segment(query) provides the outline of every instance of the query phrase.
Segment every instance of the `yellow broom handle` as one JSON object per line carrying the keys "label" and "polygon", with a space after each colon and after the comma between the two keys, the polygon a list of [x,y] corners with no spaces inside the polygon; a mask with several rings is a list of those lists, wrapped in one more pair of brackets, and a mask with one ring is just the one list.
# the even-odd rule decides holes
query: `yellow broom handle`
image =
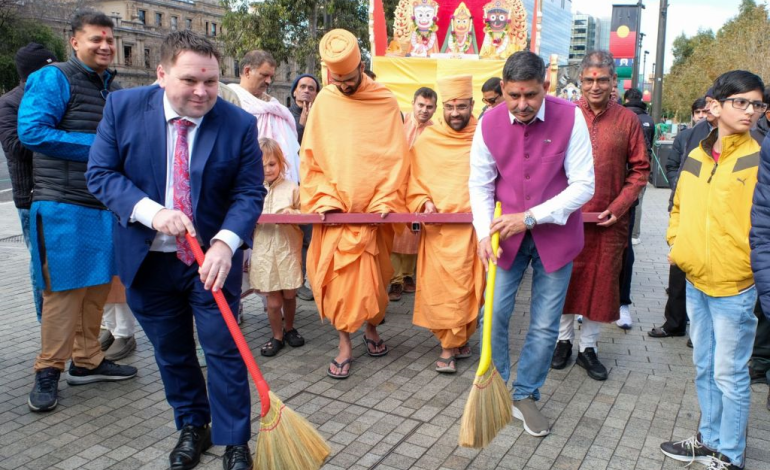
{"label": "yellow broom handle", "polygon": [[[494,293],[497,265],[490,261],[488,270],[485,297],[481,356],[479,366],[476,375],[481,376],[487,372],[491,364],[492,350],[492,344],[491,340],[493,313]],[[500,237],[499,232],[495,232],[491,237],[492,252],[496,257],[498,250]],[[494,218],[499,218],[502,214],[501,202],[497,202],[495,207]]]}

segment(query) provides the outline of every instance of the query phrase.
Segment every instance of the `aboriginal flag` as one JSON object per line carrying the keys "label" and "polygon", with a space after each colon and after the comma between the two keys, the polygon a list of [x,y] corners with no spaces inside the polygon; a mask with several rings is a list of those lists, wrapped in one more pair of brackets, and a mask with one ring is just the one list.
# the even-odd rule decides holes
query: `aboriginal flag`
{"label": "aboriginal flag", "polygon": [[625,58],[634,58],[636,52],[637,38],[638,30],[636,32],[639,12],[638,6],[634,5],[630,6],[614,5],[611,22],[610,45],[610,51],[614,58],[618,59]]}

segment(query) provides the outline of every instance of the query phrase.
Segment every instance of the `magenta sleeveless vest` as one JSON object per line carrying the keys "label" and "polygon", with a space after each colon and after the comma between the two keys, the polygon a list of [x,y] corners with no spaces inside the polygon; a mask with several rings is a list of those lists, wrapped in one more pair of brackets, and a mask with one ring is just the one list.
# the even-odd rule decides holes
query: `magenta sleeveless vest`
{"label": "magenta sleeveless vest", "polygon": [[[557,195],[568,186],[564,163],[575,119],[575,105],[563,99],[546,96],[544,122],[536,118],[528,126],[517,122],[513,125],[506,105],[498,106],[486,112],[481,122],[483,139],[496,163],[498,171],[495,192],[496,199],[502,203],[503,214],[519,213],[530,209]],[[584,243],[584,234],[582,213],[578,210],[569,216],[566,225],[547,224],[537,225],[532,231],[532,236],[546,272],[554,272],[572,261],[582,250]],[[501,242],[503,253],[498,265],[506,270],[510,268],[517,254],[525,234],[521,233]]]}

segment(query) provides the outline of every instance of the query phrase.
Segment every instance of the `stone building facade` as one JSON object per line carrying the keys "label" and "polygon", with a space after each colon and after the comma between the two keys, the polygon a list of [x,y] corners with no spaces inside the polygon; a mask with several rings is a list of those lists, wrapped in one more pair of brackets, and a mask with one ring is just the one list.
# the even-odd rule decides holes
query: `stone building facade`
{"label": "stone building facade", "polygon": [[[156,81],[156,70],[160,56],[160,46],[164,37],[172,31],[188,29],[205,36],[214,41],[221,51],[225,48],[221,40],[223,19],[226,11],[218,0],[128,0],[76,1],[60,0],[56,8],[47,8],[42,13],[41,18],[67,40],[71,34],[69,27],[69,18],[76,8],[88,7],[100,10],[112,18],[115,23],[116,55],[112,66],[118,71],[118,81],[125,87],[149,85]],[[295,67],[290,64],[280,64],[276,71],[275,81],[269,92],[282,103],[287,104]],[[221,80],[226,83],[237,83],[239,79],[238,58],[224,56],[221,65]]]}

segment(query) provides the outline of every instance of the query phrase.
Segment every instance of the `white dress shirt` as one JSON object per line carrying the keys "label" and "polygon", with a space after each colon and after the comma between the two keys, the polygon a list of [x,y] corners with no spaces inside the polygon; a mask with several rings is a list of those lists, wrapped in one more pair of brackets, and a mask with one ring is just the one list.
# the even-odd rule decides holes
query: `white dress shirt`
{"label": "white dress shirt", "polygon": [[[174,209],[174,187],[173,176],[174,154],[177,137],[177,132],[172,120],[182,118],[194,123],[193,127],[188,130],[188,158],[192,158],[197,131],[205,117],[195,118],[181,116],[174,111],[164,91],[163,102],[166,122],[167,142],[166,166],[165,205],[160,204],[147,197],[143,198],[135,206],[129,222],[139,222],[152,229],[152,221],[159,211],[163,209]],[[177,251],[176,237],[163,234],[158,232],[150,247],[150,251],[173,252]],[[209,243],[213,244],[214,240],[221,240],[231,248],[233,255],[242,242],[241,238],[230,230],[220,230]]]}
{"label": "white dress shirt", "polygon": [[[538,224],[552,223],[559,225],[565,225],[570,214],[579,209],[593,197],[595,182],[592,150],[588,128],[581,110],[575,107],[575,118],[567,151],[564,162],[564,167],[568,182],[568,187],[552,198],[530,209],[532,215]],[[470,158],[471,168],[469,182],[470,199],[473,216],[473,223],[478,239],[481,240],[489,236],[491,223],[493,218],[495,202],[495,181],[498,175],[496,163],[483,138],[482,129],[483,117],[477,126],[473,139]],[[546,121],[546,103],[545,99],[534,120]],[[517,120],[509,110],[509,115],[512,125],[528,125]]]}

